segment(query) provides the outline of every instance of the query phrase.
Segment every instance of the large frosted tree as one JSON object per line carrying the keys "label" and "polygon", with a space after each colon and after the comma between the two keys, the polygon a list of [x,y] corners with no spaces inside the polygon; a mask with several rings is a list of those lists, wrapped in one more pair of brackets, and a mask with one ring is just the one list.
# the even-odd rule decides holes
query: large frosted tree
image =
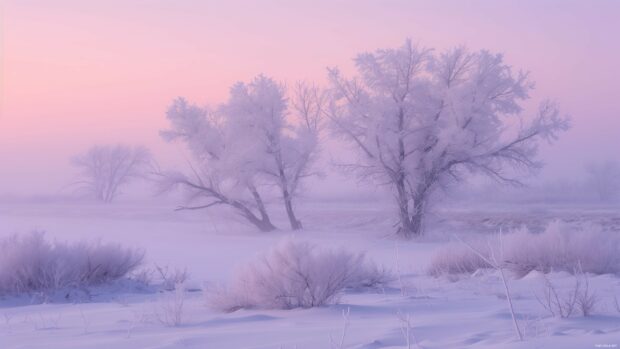
{"label": "large frosted tree", "polygon": [[161,132],[162,137],[168,141],[179,141],[184,142],[194,158],[190,163],[190,169],[185,173],[179,170],[159,172],[162,189],[167,190],[178,188],[186,193],[187,200],[191,205],[181,206],[177,209],[204,209],[218,205],[226,206],[234,209],[239,215],[262,231],[267,232],[275,229],[268,214],[263,197],[259,190],[260,182],[251,163],[244,160],[242,147],[246,146],[243,136],[234,134],[221,116],[209,109],[188,103],[184,98],[177,98],[167,111],[167,118],[170,123],[170,128]]}
{"label": "large frosted tree", "polygon": [[331,86],[331,101],[327,111],[334,133],[351,144],[357,151],[357,156],[344,166],[361,177],[387,185],[393,192],[398,208],[399,224],[398,233],[405,237],[421,234],[427,207],[435,192],[452,181],[462,180],[472,173],[484,174],[504,183],[518,183],[514,169],[530,171],[542,166],[536,158],[539,142],[556,140],[558,132],[568,129],[568,119],[559,116],[558,108],[548,101],[541,103],[535,116],[522,119],[524,102],[533,86],[526,73],[514,71],[504,63],[502,56],[485,51],[471,52],[461,47],[438,53],[415,45],[409,40],[400,48],[379,50],[358,55],[355,60],[358,76],[346,79],[337,69],[328,69]]}
{"label": "large frosted tree", "polygon": [[[306,84],[299,84],[290,92],[282,85],[267,77],[260,75],[248,83],[238,82],[231,88],[228,101],[214,110],[191,105],[183,99],[177,99],[169,109],[167,115],[171,125],[170,129],[162,132],[162,136],[169,141],[180,140],[187,144],[193,156],[191,175],[178,172],[162,173],[165,188],[181,187],[188,193],[191,200],[202,200],[201,204],[181,207],[187,209],[206,208],[217,205],[225,205],[233,208],[247,220],[262,231],[275,230],[270,218],[264,197],[268,187],[276,187],[280,195],[292,229],[299,229],[303,226],[295,214],[294,203],[302,180],[312,174],[311,167],[318,150],[318,136],[323,103],[325,99],[318,89]],[[292,96],[292,104],[288,99],[289,92]]]}
{"label": "large frosted tree", "polygon": [[317,88],[301,83],[292,90],[292,104],[287,98],[287,90],[284,86],[267,77],[260,75],[249,83],[238,83],[231,88],[230,97],[227,103],[221,107],[221,113],[225,116],[232,133],[239,137],[238,144],[243,144],[241,151],[244,161],[249,162],[255,174],[268,183],[274,184],[279,190],[292,230],[302,229],[302,224],[295,214],[294,202],[301,180],[313,174],[310,170],[318,148],[318,137],[322,108],[324,99]]}

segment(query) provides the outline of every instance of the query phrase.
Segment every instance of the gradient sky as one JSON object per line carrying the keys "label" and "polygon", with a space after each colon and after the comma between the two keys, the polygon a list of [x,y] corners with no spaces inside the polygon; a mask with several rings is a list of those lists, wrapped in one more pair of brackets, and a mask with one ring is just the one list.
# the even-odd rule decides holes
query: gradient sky
{"label": "gradient sky", "polygon": [[299,1],[81,0],[1,0],[2,47],[0,126],[0,193],[54,193],[71,180],[70,156],[96,143],[146,144],[164,164],[183,155],[179,147],[165,144],[159,139],[158,130],[166,126],[164,115],[166,107],[175,96],[183,96],[200,103],[215,103],[223,101],[232,83],[262,73],[287,81],[306,79],[324,83],[326,66],[339,66],[350,73],[353,57],[359,52],[400,45],[408,36],[426,46],[442,49],[462,44],[474,49],[484,48],[505,54],[506,61],[518,69],[529,70],[537,86],[532,96],[534,105],[547,96],[557,101],[563,112],[573,116],[573,129],[551,148],[547,148],[541,153],[548,165],[543,175],[569,177],[581,172],[584,164],[590,160],[620,159],[620,1],[521,0],[516,1]]}

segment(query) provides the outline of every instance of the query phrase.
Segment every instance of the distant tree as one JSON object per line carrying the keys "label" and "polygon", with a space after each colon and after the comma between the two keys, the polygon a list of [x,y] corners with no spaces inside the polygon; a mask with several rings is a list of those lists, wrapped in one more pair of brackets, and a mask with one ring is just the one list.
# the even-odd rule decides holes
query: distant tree
{"label": "distant tree", "polygon": [[336,68],[328,70],[332,88],[332,96],[328,113],[334,133],[352,144],[358,151],[358,157],[343,166],[364,179],[370,179],[389,186],[394,192],[400,219],[398,233],[406,237],[422,234],[425,211],[434,193],[451,181],[462,180],[472,173],[483,173],[503,183],[520,183],[506,172],[507,166],[524,170],[532,170],[542,166],[535,158],[539,141],[556,139],[558,132],[569,128],[568,120],[560,116],[556,107],[551,102],[543,102],[534,118],[529,123],[521,122],[519,129],[510,128],[507,116],[521,116],[522,109],[521,102],[529,98],[528,94],[533,85],[526,74],[521,72],[515,74],[509,66],[504,64],[502,56],[492,54],[487,51],[471,52],[462,47],[436,54],[431,50],[414,45],[408,39],[402,47],[360,54],[355,60],[359,76],[351,80],[344,78]]}
{"label": "distant tree", "polygon": [[72,164],[80,170],[79,176],[80,178],[75,184],[98,200],[108,203],[113,201],[120,193],[120,189],[131,181],[144,176],[151,161],[151,156],[148,150],[144,147],[132,147],[124,145],[100,145],[91,147],[86,153],[75,156],[72,160]]}
{"label": "distant tree", "polygon": [[237,83],[231,88],[229,100],[223,105],[213,110],[188,104],[184,99],[177,99],[168,110],[167,117],[171,123],[171,128],[160,134],[168,141],[181,140],[187,145],[193,156],[192,174],[188,176],[179,172],[162,173],[164,189],[180,187],[187,192],[190,200],[203,200],[201,204],[193,206],[183,206],[178,209],[198,209],[221,205],[232,207],[243,217],[262,231],[275,230],[266,207],[262,187],[275,185],[279,189],[292,229],[298,229],[302,226],[294,212],[294,199],[303,178],[311,175],[310,169],[318,150],[318,138],[321,104],[324,99],[317,89],[306,84],[300,84],[293,93],[295,104],[290,108],[285,87],[264,76],[259,76],[249,83]]}
{"label": "distant tree", "polygon": [[607,162],[594,163],[590,164],[586,167],[587,175],[586,183],[597,195],[601,201],[612,201],[616,199],[620,196],[620,164],[616,161],[605,161]]}

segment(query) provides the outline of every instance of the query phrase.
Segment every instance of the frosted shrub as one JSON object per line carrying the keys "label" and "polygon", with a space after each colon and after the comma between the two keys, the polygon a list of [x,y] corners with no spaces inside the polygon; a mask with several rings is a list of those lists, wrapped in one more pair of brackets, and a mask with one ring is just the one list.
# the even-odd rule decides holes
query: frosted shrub
{"label": "frosted shrub", "polygon": [[572,273],[577,269],[587,273],[600,274],[610,273],[615,274],[620,274],[620,233],[603,231],[598,227],[591,227],[586,230],[575,231],[565,224],[555,222],[550,224],[542,234],[530,234],[526,229],[522,229],[512,234],[506,236],[505,260],[509,268],[519,276],[523,276],[533,270],[538,270],[543,272],[556,271],[566,271]]}
{"label": "frosted shrub", "polygon": [[[433,256],[428,272],[431,276],[439,276],[445,274],[470,274],[479,269],[492,267],[467,246],[459,242],[451,242],[450,244],[442,248]],[[481,252],[486,250],[479,248]]]}
{"label": "frosted shrub", "polygon": [[73,286],[87,286],[100,284],[112,281],[123,277],[133,270],[142,262],[143,253],[132,249],[128,249],[116,244],[89,243],[83,242],[72,244],[57,242],[52,243],[46,240],[42,232],[33,232],[23,236],[15,235],[0,240],[0,294],[15,294],[34,291],[44,291]]}
{"label": "frosted shrub", "polygon": [[373,262],[364,258],[364,260],[362,264],[358,266],[358,270],[354,273],[347,286],[347,288],[356,289],[365,289],[380,288],[386,285],[390,281],[394,279],[390,271],[389,271],[382,266],[380,266]]}
{"label": "frosted shrub", "polygon": [[[559,222],[554,222],[549,225],[543,233],[537,234],[522,229],[503,236],[503,265],[518,277],[524,276],[531,271],[536,270],[543,272],[558,271],[565,271],[571,273],[578,269],[586,273],[603,274],[609,273],[620,274],[620,234],[612,232],[605,232],[595,226],[585,230],[575,230],[566,225]],[[433,258],[428,272],[432,275],[471,273],[481,268],[490,267],[466,245],[454,243],[440,249]],[[500,256],[498,243],[491,241],[479,240],[470,243],[482,247],[477,250],[489,256],[493,254]]]}
{"label": "frosted shrub", "polygon": [[155,265],[155,269],[159,275],[161,279],[164,290],[171,291],[176,289],[177,285],[181,285],[185,283],[189,278],[189,274],[186,268],[182,269],[176,268],[171,269],[169,266],[163,266]]}
{"label": "frosted shrub", "polygon": [[247,266],[238,273],[229,288],[217,290],[212,293],[210,301],[212,307],[225,311],[233,311],[240,308],[257,308],[284,309],[316,307],[337,302],[342,291],[346,288],[355,288],[379,285],[387,280],[387,274],[365,259],[364,254],[353,254],[340,249],[319,249],[307,242],[285,241],[264,256]]}

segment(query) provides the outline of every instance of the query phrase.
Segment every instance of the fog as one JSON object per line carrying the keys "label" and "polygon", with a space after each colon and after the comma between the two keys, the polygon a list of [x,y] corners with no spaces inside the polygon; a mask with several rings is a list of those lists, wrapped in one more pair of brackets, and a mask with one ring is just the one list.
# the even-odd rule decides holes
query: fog
{"label": "fog", "polygon": [[55,348],[179,349],[184,348],[360,349],[365,348],[619,348],[620,325],[620,0],[0,0],[0,349]]}
{"label": "fog", "polygon": [[[2,52],[0,127],[0,193],[22,196],[72,194],[65,188],[76,176],[68,159],[95,144],[119,143],[148,146],[160,164],[170,167],[184,165],[188,156],[182,145],[165,144],[157,132],[166,127],[165,108],[179,95],[200,104],[223,103],[232,83],[263,73],[290,84],[303,78],[324,86],[328,67],[338,66],[345,72],[352,72],[352,57],[361,52],[400,45],[408,37],[423,45],[440,49],[461,45],[501,53],[513,68],[529,71],[537,86],[526,106],[530,114],[541,99],[550,98],[557,102],[562,113],[572,117],[572,128],[551,146],[542,146],[541,157],[547,165],[534,182],[576,181],[584,176],[584,164],[620,159],[620,105],[616,102],[620,87],[620,41],[615,37],[619,31],[620,2],[612,1],[449,1],[435,2],[409,1],[260,1],[118,1],[92,2],[59,0],[54,2],[40,1],[3,1],[2,6]],[[358,186],[327,165],[335,158],[343,156],[341,146],[330,141],[323,147],[322,160],[327,176],[307,187],[307,191],[335,195],[367,190],[368,185]]]}

